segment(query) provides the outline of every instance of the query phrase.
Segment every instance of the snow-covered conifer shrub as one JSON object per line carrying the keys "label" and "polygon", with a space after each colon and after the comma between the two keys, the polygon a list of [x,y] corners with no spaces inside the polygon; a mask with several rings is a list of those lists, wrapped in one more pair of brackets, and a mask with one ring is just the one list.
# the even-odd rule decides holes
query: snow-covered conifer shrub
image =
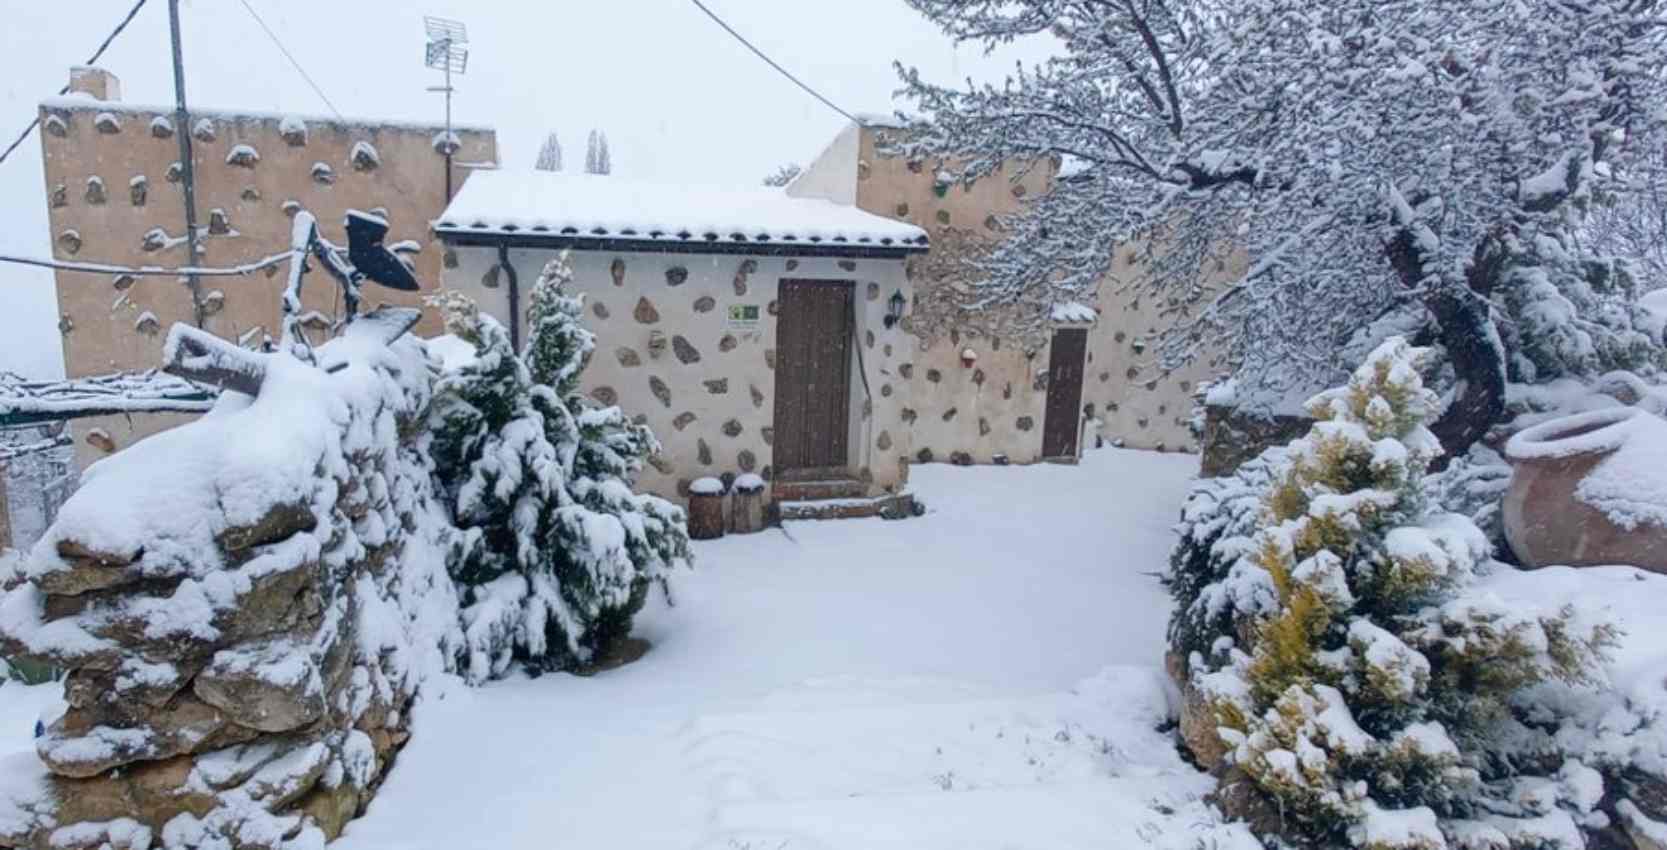
{"label": "snow-covered conifer shrub", "polygon": [[672,568],[692,561],[684,510],[657,496],[632,493],[632,484],[648,459],[662,448],[648,427],[632,422],[618,406],[599,407],[579,394],[580,377],[595,348],[595,336],[582,325],[583,298],[567,295],[562,288],[573,278],[566,252],[547,265],[532,292],[529,309],[529,339],[523,358],[537,387],[537,399],[546,421],[546,433],[562,461],[569,503],[564,503],[554,522],[556,570],[571,606],[586,611],[587,628],[578,640],[585,653],[605,653],[628,634],[632,617],[641,609],[651,583],[663,584]]}
{"label": "snow-covered conifer shrub", "polygon": [[594,337],[580,325],[580,300],[562,294],[561,287],[571,276],[564,257],[550,265],[533,290],[526,350],[517,356],[505,328],[457,292],[443,293],[430,301],[445,313],[448,331],[476,347],[476,358],[440,376],[433,408],[430,445],[440,483],[458,528],[449,563],[462,597],[466,647],[459,666],[475,682],[504,673],[518,659],[534,669],[568,669],[610,654],[629,633],[632,618],[645,602],[649,588],[690,557],[683,512],[663,500],[631,492],[632,479],[658,444],[645,427],[632,425],[618,408],[594,409],[576,393],[579,375],[594,347]]}
{"label": "snow-covered conifer shrub", "polygon": [[[1525,689],[1547,681],[1582,682],[1601,675],[1600,661],[1615,636],[1607,626],[1583,624],[1573,611],[1512,608],[1473,588],[1474,578],[1491,565],[1489,540],[1469,517],[1440,510],[1426,498],[1425,473],[1441,447],[1427,426],[1439,403],[1419,374],[1427,353],[1395,337],[1378,346],[1345,386],[1322,393],[1308,403],[1317,424],[1282,452],[1270,452],[1235,477],[1193,494],[1175,567],[1206,566],[1176,583],[1181,599],[1171,641],[1188,654],[1190,682],[1210,703],[1228,761],[1280,815],[1280,839],[1305,846],[1351,846],[1384,850],[1545,847],[1573,838],[1598,801],[1566,772],[1592,773],[1573,760],[1522,758],[1508,739],[1524,729]],[[1524,782],[1540,790],[1532,803],[1523,801]]]}

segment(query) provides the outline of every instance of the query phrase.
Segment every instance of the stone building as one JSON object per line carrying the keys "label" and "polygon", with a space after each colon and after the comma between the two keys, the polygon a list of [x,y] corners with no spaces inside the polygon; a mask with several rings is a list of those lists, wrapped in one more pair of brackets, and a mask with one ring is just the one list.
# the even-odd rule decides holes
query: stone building
{"label": "stone building", "polygon": [[914,339],[899,321],[914,292],[904,262],[928,250],[921,228],[820,199],[794,199],[778,190],[643,184],[615,177],[500,170],[475,175],[434,225],[446,247],[444,283],[470,296],[522,338],[529,292],[548,260],[568,249],[575,277],[571,288],[585,296],[588,325],[597,334],[597,350],[583,377],[585,393],[647,421],[665,450],[638,482],[645,490],[676,498],[698,477],[759,473],[770,482],[776,500],[847,498],[877,507],[904,488],[913,447],[907,417]]}
{"label": "stone building", "polygon": [[881,119],[847,127],[786,189],[791,196],[823,198],[920,226],[931,235],[932,252],[909,260],[917,298],[906,321],[909,349],[898,354],[900,377],[910,384],[911,405],[904,412],[917,460],[1024,463],[1075,457],[1099,440],[1135,448],[1196,452],[1198,443],[1189,424],[1198,388],[1216,374],[1207,360],[1170,374],[1162,374],[1147,355],[1149,341],[1161,331],[1158,305],[1125,294],[1117,283],[1131,279],[1130,257],[1118,255],[1093,304],[1053,304],[1048,328],[1039,332],[1012,308],[967,309],[974,298],[965,263],[1002,237],[1001,218],[1018,210],[1024,199],[1048,191],[1059,169],[1049,161],[1026,169],[1010,164],[1000,173],[969,184],[947,180],[944,160],[908,160],[879,153],[883,134],[900,132]]}
{"label": "stone building", "polygon": [[[388,243],[405,251],[426,289],[440,279],[440,251],[428,250],[430,222],[446,207],[446,146],[454,146],[455,180],[465,180],[468,164],[493,164],[497,157],[495,133],[483,128],[455,128],[449,139],[441,126],[195,109],[186,127],[177,125],[172,107],[122,104],[118,79],[103,70],[79,68],[72,73],[70,96],[46,100],[39,108],[53,254],[59,260],[134,266],[188,266],[178,133],[190,134],[200,243],[197,266],[227,267],[256,261],[288,249],[292,215],[303,208],[317,215],[324,237],[344,245],[343,218],[348,209],[373,211],[391,221]],[[200,310],[205,328],[223,337],[255,344],[278,330],[282,267],[244,277],[201,278],[196,294],[178,278],[58,271],[56,283],[66,374],[71,378],[156,367],[167,330],[174,322],[192,322]],[[172,414],[105,418],[78,421],[80,466],[186,418]],[[313,274],[305,300],[313,327],[322,335],[339,305],[327,277]],[[415,304],[424,293],[399,293],[370,286],[364,294],[367,310],[381,302]]]}

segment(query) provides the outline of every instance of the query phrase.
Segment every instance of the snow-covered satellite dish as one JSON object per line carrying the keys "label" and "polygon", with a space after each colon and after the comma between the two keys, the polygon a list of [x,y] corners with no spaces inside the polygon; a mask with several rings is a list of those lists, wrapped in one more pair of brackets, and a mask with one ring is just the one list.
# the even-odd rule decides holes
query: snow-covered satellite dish
{"label": "snow-covered satellite dish", "polygon": [[349,260],[360,275],[385,287],[405,291],[418,291],[420,287],[414,275],[383,243],[389,227],[384,219],[361,211],[351,210],[347,213],[345,224],[348,240]]}

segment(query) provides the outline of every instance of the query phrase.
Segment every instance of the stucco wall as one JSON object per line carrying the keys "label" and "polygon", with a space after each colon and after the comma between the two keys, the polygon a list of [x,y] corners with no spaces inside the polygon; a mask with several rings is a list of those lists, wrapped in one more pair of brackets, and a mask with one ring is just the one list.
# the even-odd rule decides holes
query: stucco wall
{"label": "stucco wall", "polygon": [[[255,261],[288,248],[293,211],[303,207],[318,216],[325,237],[345,245],[342,221],[347,209],[386,211],[392,227],[388,243],[411,239],[426,246],[415,258],[418,279],[429,289],[440,279],[440,251],[429,243],[429,222],[444,209],[444,160],[434,146],[439,127],[345,123],[330,119],[193,111],[193,127],[174,128],[170,110],[73,97],[48,101],[41,108],[45,195],[56,258],[123,265],[187,265],[182,187],[178,181],[178,131],[192,132],[198,223],[203,230],[201,266],[228,266]],[[155,367],[169,326],[194,318],[190,291],[179,279],[170,277],[119,278],[104,274],[57,272],[56,280],[66,373],[73,377]],[[282,268],[250,276],[202,279],[210,331],[229,339],[277,332]],[[97,429],[117,448],[181,421],[183,417],[144,416],[83,420],[75,426],[83,437]],[[490,130],[462,129],[457,160],[490,162],[496,158],[495,136]],[[309,276],[305,305],[328,315],[337,310],[335,286],[321,271]],[[365,308],[384,302],[414,305],[421,298],[366,285]],[[106,453],[83,440],[77,444],[81,466]],[[146,234],[158,229],[170,241],[146,245]],[[252,148],[258,159],[231,156]]]}
{"label": "stucco wall", "polygon": [[[965,309],[976,298],[966,263],[1004,237],[1000,219],[1049,189],[1056,168],[1048,161],[1028,169],[1011,162],[995,175],[970,183],[939,184],[944,159],[909,160],[879,154],[877,134],[896,131],[872,128],[860,130],[855,178],[857,205],[869,212],[915,223],[931,234],[932,252],[909,261],[917,299],[906,326],[913,336],[909,367],[913,404],[908,412],[916,451],[928,449],[932,459],[942,461],[964,452],[976,462],[988,462],[1000,454],[1017,463],[1040,460],[1052,332],[1032,329],[1010,308]],[[1082,397],[1106,441],[1139,448],[1196,451],[1196,440],[1188,426],[1195,388],[1219,368],[1206,357],[1180,372],[1164,375],[1153,365],[1145,343],[1162,329],[1156,305],[1125,295],[1118,284],[1131,274],[1126,253],[1117,257],[1097,296],[1098,321],[1089,329]],[[1095,438],[1086,421],[1078,425],[1085,447],[1092,447]],[[962,366],[961,353],[969,348],[978,356],[974,367]],[[819,161],[806,174],[821,174],[825,165]],[[827,156],[838,157],[837,143]]]}
{"label": "stucco wall", "polygon": [[799,174],[785,190],[789,196],[803,198],[819,198],[850,206],[856,204],[857,183],[855,179],[858,166],[859,148],[864,131],[853,123],[841,131],[822,153]]}
{"label": "stucco wall", "polygon": [[[872,492],[898,491],[905,485],[912,446],[901,416],[908,403],[908,383],[898,376],[898,365],[908,361],[912,338],[899,328],[884,328],[886,302],[894,292],[911,295],[902,260],[858,260],[576,251],[571,256],[575,277],[569,291],[585,295],[587,325],[597,336],[597,350],[583,376],[582,390],[602,403],[618,404],[629,414],[643,418],[663,444],[664,453],[639,481],[640,489],[680,499],[693,479],[752,471],[772,479],[777,293],[782,278],[853,281],[861,364],[868,379],[866,392],[853,349],[850,456],[852,471],[870,481]],[[493,247],[456,247],[447,263],[444,284],[468,295],[501,320],[508,315],[508,281]],[[544,249],[511,249],[510,260],[518,277],[524,323],[526,303],[541,269],[557,252]],[[758,305],[761,316],[755,333],[746,333],[726,326],[731,305]]]}

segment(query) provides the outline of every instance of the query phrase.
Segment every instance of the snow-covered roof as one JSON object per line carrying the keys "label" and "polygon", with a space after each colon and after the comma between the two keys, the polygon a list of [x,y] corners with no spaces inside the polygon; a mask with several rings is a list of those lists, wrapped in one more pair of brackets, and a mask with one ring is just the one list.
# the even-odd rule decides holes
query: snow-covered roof
{"label": "snow-covered roof", "polygon": [[473,174],[433,227],[443,237],[453,239],[481,236],[556,243],[625,243],[620,247],[673,245],[690,252],[776,251],[786,247],[803,254],[901,253],[926,251],[928,235],[920,228],[827,200],[791,197],[781,191],[762,187],[713,187],[675,183],[647,183],[611,176],[573,175],[533,170],[500,170]]}
{"label": "snow-covered roof", "polygon": [[1058,324],[1094,324],[1098,318],[1098,311],[1091,307],[1078,302],[1060,302],[1054,304],[1051,311],[1052,322]]}

